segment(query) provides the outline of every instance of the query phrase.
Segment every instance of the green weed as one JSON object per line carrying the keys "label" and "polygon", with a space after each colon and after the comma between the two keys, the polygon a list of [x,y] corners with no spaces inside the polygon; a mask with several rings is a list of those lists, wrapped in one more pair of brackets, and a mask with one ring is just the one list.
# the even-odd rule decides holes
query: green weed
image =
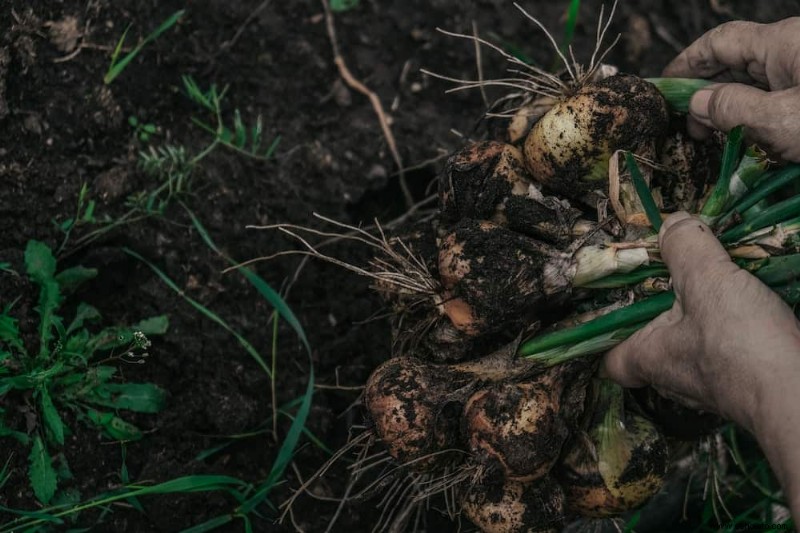
{"label": "green weed", "polygon": [[85,303],[79,303],[72,319],[68,321],[60,315],[65,297],[86,281],[96,276],[97,270],[79,266],[57,271],[56,259],[49,247],[39,241],[29,241],[24,256],[26,274],[39,289],[38,305],[35,309],[38,315],[38,346],[27,346],[18,326],[18,319],[12,316],[13,302],[0,312],[0,398],[5,398],[14,391],[30,394],[35,401],[36,427],[32,432],[23,432],[5,423],[5,409],[0,407],[0,437],[12,438],[29,447],[29,480],[37,499],[43,504],[74,499],[75,495],[57,493],[59,481],[71,477],[64,455],[55,453],[64,443],[71,430],[64,422],[63,413],[69,411],[79,420],[97,429],[111,439],[123,441],[140,439],[143,435],[138,428],[117,415],[120,410],[154,414],[162,408],[166,392],[151,383],[121,383],[116,378],[117,368],[106,363],[117,360],[132,363],[144,363],[150,342],[146,336],[164,334],[169,326],[166,316],[152,317],[130,327],[89,327],[100,322],[101,316],[97,309]]}
{"label": "green weed", "polygon": [[126,28],[113,51],[109,67],[103,79],[106,85],[111,84],[125,69],[132,60],[141,52],[143,48],[177,23],[179,19],[183,16],[186,10],[181,10],[174,13],[157,28],[143,39],[136,47],[127,54],[121,58],[119,57],[125,42],[130,26]]}
{"label": "green weed", "polygon": [[356,8],[359,4],[359,0],[330,0],[329,4],[332,12],[344,12]]}
{"label": "green weed", "polygon": [[248,127],[243,121],[239,110],[235,108],[232,127],[226,126],[222,116],[221,104],[227,92],[227,86],[219,92],[213,83],[207,91],[203,91],[191,76],[183,76],[182,78],[187,95],[193,102],[210,112],[214,118],[215,122],[213,126],[193,117],[191,121],[214,136],[213,142],[200,154],[204,155],[220,144],[251,158],[265,160],[271,158],[280,142],[280,136],[276,137],[269,145],[263,147],[263,129],[262,116],[258,116],[253,125]]}
{"label": "green weed", "polygon": [[141,122],[136,116],[131,116],[127,119],[129,124],[134,130],[134,134],[141,142],[145,143],[149,142],[152,136],[158,134],[158,127],[154,124]]}

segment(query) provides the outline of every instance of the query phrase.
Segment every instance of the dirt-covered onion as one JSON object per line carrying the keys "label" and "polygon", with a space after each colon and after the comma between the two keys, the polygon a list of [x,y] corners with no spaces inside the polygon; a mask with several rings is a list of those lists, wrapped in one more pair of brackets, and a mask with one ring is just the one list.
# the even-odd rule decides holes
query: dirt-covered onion
{"label": "dirt-covered onion", "polygon": [[[399,357],[388,360],[376,369],[367,382],[365,390],[365,404],[375,425],[375,431],[392,456],[401,463],[419,461],[419,468],[425,468],[437,462],[434,454],[455,445],[458,438],[458,425],[457,416],[445,416],[448,407],[447,396],[455,388],[469,382],[469,378],[449,371],[448,367],[432,365],[411,357]],[[462,406],[458,405],[456,411]]]}
{"label": "dirt-covered onion", "polygon": [[596,410],[588,430],[577,433],[556,472],[567,496],[567,507],[570,511],[589,517],[611,517],[641,506],[659,490],[663,484],[668,465],[668,453],[666,440],[653,423],[641,416],[624,410],[623,390],[615,384],[604,382],[600,387]]}
{"label": "dirt-covered onion", "polygon": [[464,514],[485,533],[512,533],[523,532],[530,533],[559,532],[565,523],[564,506],[564,495],[560,486],[550,476],[531,482],[523,482],[511,480],[493,482],[485,479],[473,484],[462,500],[462,509]]}
{"label": "dirt-covered onion", "polygon": [[668,125],[667,104],[656,87],[638,77],[620,74],[595,82],[586,83],[573,95],[559,102],[535,124],[525,142],[524,151],[526,164],[534,179],[554,191],[568,198],[583,199],[588,192],[599,190],[607,192],[608,160],[616,150],[625,150],[637,153],[652,153],[656,140],[664,134]]}
{"label": "dirt-covered onion", "polygon": [[449,449],[461,448],[461,417],[465,403],[481,383],[488,383],[517,378],[530,372],[534,365],[515,356],[516,343],[512,343],[478,360],[452,365],[437,365],[412,357],[395,357],[384,362],[370,376],[365,387],[364,402],[374,426],[374,431],[392,456],[402,464],[411,464],[423,470],[444,462],[451,462],[453,457],[439,453]]}
{"label": "dirt-covered onion", "polygon": [[470,335],[479,335],[526,325],[539,313],[556,304],[574,286],[583,284],[615,272],[627,272],[649,261],[647,251],[642,248],[625,249],[612,246],[585,246],[575,253],[564,252],[545,243],[509,230],[488,221],[463,220],[440,242],[439,271],[441,283],[446,291],[440,307],[456,328]]}
{"label": "dirt-covered onion", "polygon": [[470,144],[451,155],[439,179],[439,194],[442,224],[447,227],[454,225],[466,218],[487,220],[525,234],[556,242],[568,240],[573,232],[572,228],[581,213],[559,198],[544,196],[533,183],[525,167],[522,152],[512,145],[491,141],[484,141]]}

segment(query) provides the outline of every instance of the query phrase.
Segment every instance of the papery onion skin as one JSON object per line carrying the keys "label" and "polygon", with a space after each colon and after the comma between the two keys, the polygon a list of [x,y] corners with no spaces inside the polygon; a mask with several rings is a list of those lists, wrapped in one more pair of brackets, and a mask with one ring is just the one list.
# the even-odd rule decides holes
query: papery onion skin
{"label": "papery onion skin", "polygon": [[587,83],[573,95],[559,102],[535,124],[525,142],[524,148],[525,162],[534,180],[564,197],[583,200],[587,193],[597,190],[607,193],[608,160],[616,150],[638,151],[651,151],[655,142],[666,133],[668,125],[667,103],[655,86],[635,76],[615,75],[598,82]]}

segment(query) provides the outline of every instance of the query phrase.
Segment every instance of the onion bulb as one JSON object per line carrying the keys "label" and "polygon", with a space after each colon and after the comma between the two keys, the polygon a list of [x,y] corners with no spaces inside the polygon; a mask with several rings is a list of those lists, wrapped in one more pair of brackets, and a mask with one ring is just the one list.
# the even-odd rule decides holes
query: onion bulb
{"label": "onion bulb", "polygon": [[559,102],[534,125],[525,142],[524,148],[525,162],[535,181],[568,198],[583,199],[588,193],[599,189],[607,194],[608,160],[616,150],[623,150],[639,153],[651,153],[658,138],[664,135],[668,124],[667,104],[655,85],[635,76],[615,75],[600,81],[587,83],[571,96]]}
{"label": "onion bulb", "polygon": [[522,481],[530,481],[546,475],[558,459],[563,444],[569,433],[566,425],[559,415],[559,400],[557,392],[548,390],[537,383],[505,383],[478,392],[469,399],[465,411],[465,418],[470,448],[483,464],[499,463],[507,478]]}
{"label": "onion bulb", "polygon": [[485,478],[471,486],[462,501],[462,509],[465,515],[485,533],[550,532],[559,532],[564,524],[564,495],[562,489],[550,476],[532,482],[523,482],[511,480],[492,482]]}
{"label": "onion bulb", "polygon": [[468,382],[456,373],[448,371],[449,367],[428,364],[418,359],[407,357],[391,358],[378,367],[368,379],[365,390],[365,404],[375,427],[375,431],[392,456],[402,464],[416,462],[420,469],[425,469],[437,463],[437,459],[445,459],[434,454],[457,445],[459,423],[456,416],[447,416],[448,401],[447,396],[453,389]]}
{"label": "onion bulb", "polygon": [[668,465],[668,454],[666,441],[654,424],[641,416],[625,412],[623,398],[623,388],[609,382],[603,382],[600,386],[596,412],[588,431],[577,433],[558,470],[558,477],[565,491],[569,510],[588,517],[611,517],[640,506],[659,491],[664,481]]}

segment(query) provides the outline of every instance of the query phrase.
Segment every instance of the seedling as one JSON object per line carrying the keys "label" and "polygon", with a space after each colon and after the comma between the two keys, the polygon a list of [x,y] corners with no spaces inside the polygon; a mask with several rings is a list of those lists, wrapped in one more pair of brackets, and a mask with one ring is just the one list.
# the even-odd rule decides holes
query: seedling
{"label": "seedling", "polygon": [[107,85],[113,82],[125,69],[132,60],[141,52],[143,48],[177,23],[179,19],[183,16],[186,10],[179,10],[173,14],[167,19],[155,30],[146,37],[130,52],[120,59],[119,57],[126,39],[130,26],[125,29],[112,54],[110,65],[104,77],[104,83]]}
{"label": "seedling", "polygon": [[191,76],[183,76],[184,87],[189,98],[197,104],[213,114],[216,124],[212,126],[196,118],[191,118],[194,123],[214,136],[213,142],[194,159],[198,160],[209,153],[220,144],[251,158],[265,160],[271,158],[280,142],[280,136],[276,137],[265,149],[263,145],[263,127],[262,118],[259,114],[251,128],[246,126],[238,109],[235,109],[232,129],[225,125],[222,116],[221,104],[227,92],[227,86],[219,92],[213,83],[207,91],[202,90]]}
{"label": "seedling", "polygon": [[128,120],[129,124],[134,128],[134,133],[139,140],[144,143],[149,142],[150,138],[158,133],[158,127],[151,123],[141,123],[138,118],[134,116],[130,116]]}
{"label": "seedling", "polygon": [[79,303],[74,316],[68,322],[60,313],[65,297],[86,281],[96,276],[97,270],[79,266],[68,268],[56,273],[56,261],[49,247],[39,241],[29,241],[24,260],[27,277],[39,288],[38,305],[35,309],[39,317],[38,346],[28,346],[18,327],[18,319],[12,316],[13,302],[0,312],[0,398],[6,401],[18,390],[35,399],[36,428],[25,432],[6,424],[4,409],[0,408],[0,437],[11,437],[30,447],[29,479],[36,498],[44,504],[64,497],[56,494],[59,481],[71,477],[64,455],[56,452],[64,443],[70,432],[63,415],[68,412],[84,423],[96,428],[111,439],[123,441],[141,439],[142,431],[116,414],[121,410],[155,414],[164,406],[165,392],[152,383],[121,383],[117,378],[117,368],[108,363],[116,361],[138,364],[144,363],[150,343],[148,336],[166,333],[168,325],[166,316],[152,317],[130,327],[113,326],[97,329],[89,327],[100,322],[101,316],[97,309],[83,302]]}

